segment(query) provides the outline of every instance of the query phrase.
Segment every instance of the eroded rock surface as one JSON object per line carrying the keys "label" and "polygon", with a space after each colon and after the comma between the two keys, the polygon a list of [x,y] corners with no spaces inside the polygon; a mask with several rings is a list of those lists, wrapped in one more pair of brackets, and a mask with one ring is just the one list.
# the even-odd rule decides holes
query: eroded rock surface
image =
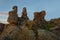
{"label": "eroded rock surface", "polygon": [[45,11],[37,12],[34,13],[34,19],[33,20],[29,20],[28,15],[27,17],[27,12],[25,7],[23,8],[22,15],[21,17],[18,17],[17,13],[18,9],[17,11],[17,6],[14,6],[13,9],[13,11],[10,11],[9,14],[8,20],[6,20],[10,23],[7,25],[6,24],[3,31],[0,35],[0,40],[60,40],[58,36],[51,32],[50,31],[39,28],[39,27],[43,27],[43,26],[45,23],[46,22],[44,18],[46,14],[46,12]]}
{"label": "eroded rock surface", "polygon": [[9,12],[9,16],[7,21],[11,24],[17,24],[18,20],[17,10],[17,6],[13,6],[13,11],[11,11]]}
{"label": "eroded rock surface", "polygon": [[39,24],[43,23],[44,25],[45,21],[45,18],[44,18],[46,14],[46,12],[44,11],[40,11],[42,12],[36,12],[34,13],[34,17],[33,21],[37,22]]}
{"label": "eroded rock surface", "polygon": [[22,16],[21,17],[22,21],[25,21],[29,20],[28,16],[27,15],[27,11],[25,6],[22,11]]}

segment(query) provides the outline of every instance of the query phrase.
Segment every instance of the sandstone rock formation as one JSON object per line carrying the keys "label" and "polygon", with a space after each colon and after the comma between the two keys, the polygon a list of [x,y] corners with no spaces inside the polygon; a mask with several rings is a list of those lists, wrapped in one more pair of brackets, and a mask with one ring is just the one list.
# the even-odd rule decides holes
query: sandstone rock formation
{"label": "sandstone rock formation", "polygon": [[33,21],[37,22],[38,24],[41,23],[45,23],[45,19],[44,18],[46,14],[46,12],[44,11],[40,11],[42,12],[36,12],[34,13],[34,17]]}
{"label": "sandstone rock formation", "polygon": [[23,25],[21,29],[23,30],[21,30],[16,26],[18,25],[11,25],[11,24],[7,26],[4,30],[0,36],[0,40],[35,40],[35,36],[33,35],[35,35],[33,31],[34,30],[28,30],[28,28]]}
{"label": "sandstone rock formation", "polygon": [[34,13],[34,19],[33,20],[29,20],[28,15],[27,17],[27,12],[25,7],[23,8],[22,15],[21,17],[18,17],[17,12],[17,6],[14,6],[13,9],[14,10],[9,12],[9,16],[7,22],[8,20],[9,24],[5,26],[3,31],[0,35],[0,40],[60,40],[58,36],[51,32],[50,31],[39,28],[39,27],[43,27],[45,23],[46,22],[44,18],[46,14],[46,12],[45,11],[37,12]]}
{"label": "sandstone rock formation", "polygon": [[8,20],[9,24],[17,24],[18,20],[17,10],[17,6],[13,6],[13,11],[10,11],[9,14]]}
{"label": "sandstone rock formation", "polygon": [[43,11],[41,11],[39,15],[40,15],[39,18],[40,19],[42,24],[45,24],[46,20],[45,22],[45,17],[46,13],[43,9]]}
{"label": "sandstone rock formation", "polygon": [[[41,26],[44,26],[46,22],[45,20],[45,18],[44,18],[46,14],[46,12],[45,11],[37,12],[34,13],[34,19],[33,20],[39,26],[41,27]],[[43,27],[42,28],[43,28]]]}
{"label": "sandstone rock formation", "polygon": [[25,6],[22,11],[22,16],[21,17],[22,21],[25,21],[29,20],[28,16],[27,15],[27,11]]}
{"label": "sandstone rock formation", "polygon": [[35,12],[34,15],[34,19],[32,20],[36,23],[39,23],[40,22],[39,17],[39,12]]}

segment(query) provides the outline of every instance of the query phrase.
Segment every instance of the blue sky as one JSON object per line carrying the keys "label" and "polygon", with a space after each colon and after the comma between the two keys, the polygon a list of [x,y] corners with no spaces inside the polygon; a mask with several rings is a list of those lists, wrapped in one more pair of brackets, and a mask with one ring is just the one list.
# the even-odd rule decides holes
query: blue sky
{"label": "blue sky", "polygon": [[48,20],[52,19],[53,18],[59,18],[60,16],[60,0],[0,0],[0,22],[6,22],[8,17],[8,12],[11,11],[13,6],[16,5],[18,6],[18,14],[20,17],[22,10],[22,8],[25,7],[27,8],[28,17],[31,19],[33,19],[33,15],[34,17],[33,13],[37,11],[38,12],[42,11],[43,10],[47,11],[46,12],[46,14],[45,19]]}

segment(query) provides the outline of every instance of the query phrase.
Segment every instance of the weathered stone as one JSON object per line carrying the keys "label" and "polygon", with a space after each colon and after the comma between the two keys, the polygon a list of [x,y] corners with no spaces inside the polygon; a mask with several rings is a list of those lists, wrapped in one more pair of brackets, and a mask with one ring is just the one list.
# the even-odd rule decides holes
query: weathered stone
{"label": "weathered stone", "polygon": [[19,28],[17,28],[17,26],[13,24],[12,25],[10,24],[4,28],[4,30],[0,36],[0,40],[5,40],[10,39],[8,40],[12,39],[12,36],[16,34],[14,33],[17,32]]}
{"label": "weathered stone", "polygon": [[40,14],[41,18],[43,18],[43,20],[46,14],[46,12],[45,11],[41,11]]}
{"label": "weathered stone", "polygon": [[26,27],[29,27],[27,28],[32,29],[33,25],[34,25],[34,21],[32,19],[30,22],[30,20],[26,23]]}
{"label": "weathered stone", "polygon": [[3,33],[1,34],[0,39],[1,40],[35,40],[35,35],[33,31],[34,30],[29,30],[26,26],[25,28],[23,24],[23,27],[21,29],[23,30],[19,31],[21,30],[15,25],[8,25],[7,29],[6,27]]}
{"label": "weathered stone", "polygon": [[34,13],[34,17],[33,21],[39,25],[42,25],[46,23],[46,22],[44,18],[46,14],[46,12],[44,11],[40,11],[42,12],[36,12]]}
{"label": "weathered stone", "polygon": [[4,29],[5,24],[1,23],[0,24],[0,35]]}
{"label": "weathered stone", "polygon": [[14,10],[9,12],[9,16],[7,21],[11,24],[17,24],[18,20],[17,10],[17,6],[14,6],[13,9]]}
{"label": "weathered stone", "polygon": [[35,32],[34,34],[33,30],[29,30],[28,28],[23,26],[22,30],[19,37],[20,37],[20,40],[35,40]]}
{"label": "weathered stone", "polygon": [[11,8],[15,11],[16,15],[18,10],[17,6],[13,6],[13,8]]}
{"label": "weathered stone", "polygon": [[59,40],[57,36],[58,35],[56,35],[53,33],[45,30],[39,29],[38,32],[38,40]]}
{"label": "weathered stone", "polygon": [[[5,26],[3,31],[0,36],[0,40],[60,40],[60,36],[57,37],[57,35],[49,31],[39,28],[41,24],[41,26],[42,28],[45,23],[45,19],[44,18],[46,14],[46,12],[45,11],[37,12],[34,13],[34,19],[33,20],[29,20],[28,15],[27,17],[27,12],[25,7],[23,8],[22,15],[21,17],[18,17],[17,12],[17,6],[14,6],[13,9],[13,11],[10,11],[9,14],[8,20],[9,24],[6,26]],[[55,30],[59,32],[58,33],[60,32],[60,30]],[[4,28],[1,29],[0,27],[0,31],[1,30]],[[53,32],[55,32],[54,30]],[[59,21],[60,21],[60,20],[59,19]],[[60,35],[60,34],[59,34],[59,35]]]}
{"label": "weathered stone", "polygon": [[34,18],[33,21],[37,23],[40,21],[39,18],[39,12],[35,12],[34,14]]}
{"label": "weathered stone", "polygon": [[45,19],[46,12],[45,11],[41,11],[39,15],[41,15],[39,17],[39,21],[40,19],[43,24],[46,22]]}
{"label": "weathered stone", "polygon": [[57,26],[53,27],[49,30],[58,36],[59,39],[60,37],[60,26]]}
{"label": "weathered stone", "polygon": [[22,11],[22,16],[21,17],[22,21],[30,20],[29,19],[27,15],[27,11],[25,6]]}

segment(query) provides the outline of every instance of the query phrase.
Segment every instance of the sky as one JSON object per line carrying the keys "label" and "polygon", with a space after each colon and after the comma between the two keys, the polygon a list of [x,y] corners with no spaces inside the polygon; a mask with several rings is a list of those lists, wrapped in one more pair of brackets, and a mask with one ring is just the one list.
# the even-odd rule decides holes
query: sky
{"label": "sky", "polygon": [[8,12],[12,10],[12,8],[14,5],[18,6],[18,15],[21,16],[21,14],[23,7],[26,7],[27,9],[28,17],[32,20],[34,17],[33,13],[35,12],[39,12],[43,10],[47,11],[46,12],[46,14],[45,19],[48,20],[56,18],[59,18],[60,16],[60,0],[0,0],[0,22],[5,23],[7,23],[8,13]]}

